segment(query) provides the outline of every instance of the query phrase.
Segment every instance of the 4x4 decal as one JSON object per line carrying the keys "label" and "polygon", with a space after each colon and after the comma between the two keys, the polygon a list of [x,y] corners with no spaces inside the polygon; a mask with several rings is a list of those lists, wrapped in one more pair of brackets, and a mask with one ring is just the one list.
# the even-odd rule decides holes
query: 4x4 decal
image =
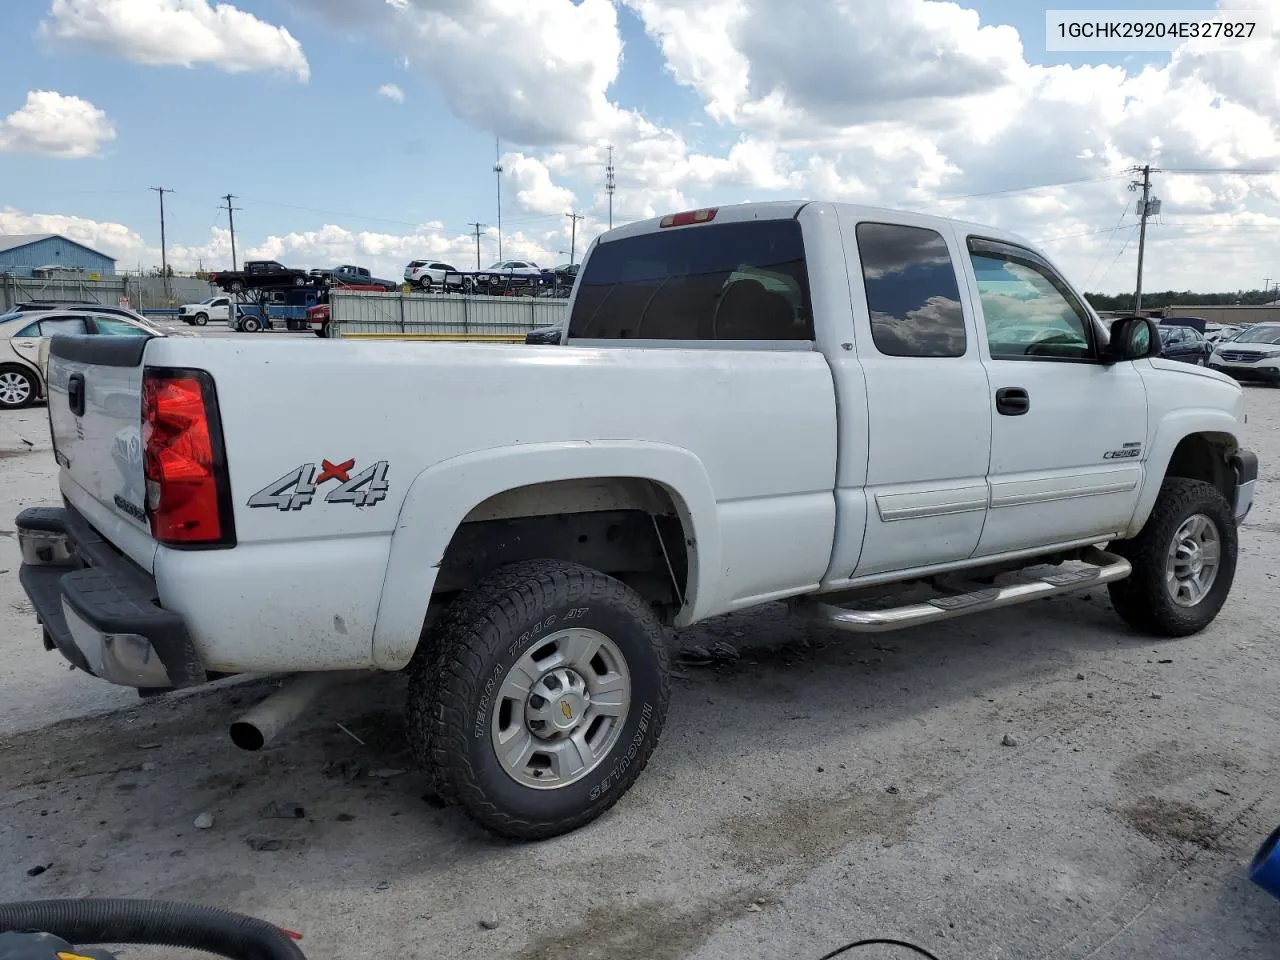
{"label": "4x4 decal", "polygon": [[250,508],[273,507],[282,511],[297,511],[312,503],[320,486],[333,479],[339,484],[324,496],[324,503],[349,503],[359,507],[372,506],[386,498],[389,487],[387,476],[389,466],[387,461],[380,461],[352,476],[356,463],[354,457],[335,463],[323,458],[318,474],[315,463],[305,463],[269,484],[251,496],[247,502]]}

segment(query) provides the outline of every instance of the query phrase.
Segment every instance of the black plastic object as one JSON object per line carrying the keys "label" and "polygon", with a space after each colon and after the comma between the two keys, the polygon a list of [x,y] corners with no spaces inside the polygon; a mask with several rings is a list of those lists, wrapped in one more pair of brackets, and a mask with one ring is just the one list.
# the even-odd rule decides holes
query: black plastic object
{"label": "black plastic object", "polygon": [[0,904],[0,933],[15,931],[37,931],[47,933],[78,946],[98,944],[161,945],[198,950],[233,960],[305,960],[305,956],[287,933],[266,921],[207,906],[163,901],[122,899],[72,899]]}
{"label": "black plastic object", "polygon": [[86,391],[85,379],[83,373],[72,373],[68,381],[68,402],[72,413],[78,417],[84,415]]}
{"label": "black plastic object", "polygon": [[1009,387],[997,389],[995,397],[997,413],[1008,416],[1018,416],[1026,414],[1030,408],[1030,400],[1028,392],[1024,388]]}

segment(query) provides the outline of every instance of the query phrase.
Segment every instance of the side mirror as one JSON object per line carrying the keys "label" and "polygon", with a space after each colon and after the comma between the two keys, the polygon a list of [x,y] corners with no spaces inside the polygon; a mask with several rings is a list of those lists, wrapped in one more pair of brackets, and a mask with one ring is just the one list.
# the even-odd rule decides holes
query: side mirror
{"label": "side mirror", "polygon": [[1158,327],[1155,321],[1142,316],[1131,316],[1117,319],[1111,325],[1109,342],[1103,352],[1104,362],[1115,363],[1160,356],[1162,351]]}

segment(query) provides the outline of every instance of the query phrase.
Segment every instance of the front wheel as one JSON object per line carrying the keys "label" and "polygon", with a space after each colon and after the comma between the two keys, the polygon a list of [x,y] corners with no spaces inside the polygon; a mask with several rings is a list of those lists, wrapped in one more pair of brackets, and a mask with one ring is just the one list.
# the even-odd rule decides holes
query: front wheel
{"label": "front wheel", "polygon": [[1203,631],[1216,617],[1230,593],[1237,562],[1237,530],[1231,505],[1217,488],[1207,482],[1175,477],[1166,479],[1148,520],[1136,539],[1113,543],[1109,549],[1129,560],[1134,570],[1128,578],[1109,584],[1112,603],[1120,617],[1139,631],[1162,637],[1185,637]]}
{"label": "front wheel", "polygon": [[496,571],[459,597],[444,614],[426,651],[421,652],[410,671],[408,725],[415,754],[432,778],[441,797],[496,834],[525,841],[565,834],[594,820],[615,804],[640,775],[659,739],[669,700],[669,662],[664,628],[646,602],[624,583],[579,565],[561,561],[525,561]]}
{"label": "front wheel", "polygon": [[209,317],[205,312],[199,312],[193,318],[194,324],[198,326],[203,326],[207,325]]}
{"label": "front wheel", "polygon": [[250,333],[255,333],[262,330],[262,322],[256,317],[249,316],[241,319],[239,326],[239,331]]}

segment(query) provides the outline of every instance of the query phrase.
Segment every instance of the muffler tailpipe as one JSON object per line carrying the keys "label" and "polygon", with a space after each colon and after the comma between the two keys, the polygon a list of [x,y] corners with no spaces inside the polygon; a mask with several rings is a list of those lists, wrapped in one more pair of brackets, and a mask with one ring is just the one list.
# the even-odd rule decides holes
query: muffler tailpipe
{"label": "muffler tailpipe", "polygon": [[268,696],[230,725],[230,737],[235,745],[247,751],[258,751],[271,741],[292,722],[326,689],[336,684],[359,676],[360,672],[342,671],[321,671],[296,674],[285,682],[280,689]]}

